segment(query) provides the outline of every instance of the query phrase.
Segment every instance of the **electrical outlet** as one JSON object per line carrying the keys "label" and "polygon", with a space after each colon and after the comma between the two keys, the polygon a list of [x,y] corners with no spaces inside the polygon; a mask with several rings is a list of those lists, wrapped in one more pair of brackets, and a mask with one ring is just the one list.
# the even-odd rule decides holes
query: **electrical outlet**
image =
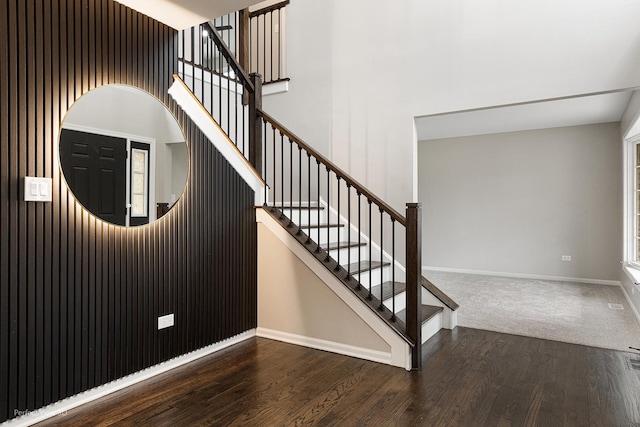
{"label": "electrical outlet", "polygon": [[173,314],[169,314],[167,315],[158,317],[158,330],[170,327],[174,325],[174,316]]}
{"label": "electrical outlet", "polygon": [[572,257],[568,255],[563,255],[562,257],[562,261],[571,261],[572,259]]}

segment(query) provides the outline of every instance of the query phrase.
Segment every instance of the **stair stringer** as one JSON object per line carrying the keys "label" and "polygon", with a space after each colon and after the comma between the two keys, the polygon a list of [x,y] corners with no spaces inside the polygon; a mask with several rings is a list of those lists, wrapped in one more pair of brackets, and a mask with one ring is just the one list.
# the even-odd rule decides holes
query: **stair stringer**
{"label": "stair stringer", "polygon": [[[268,213],[259,207],[256,212],[256,219],[259,224],[263,224],[275,236],[357,316],[365,322],[391,349],[388,353],[345,345],[340,343],[306,337],[296,336],[282,332],[266,330],[259,325],[256,335],[309,347],[347,355],[403,368],[411,370],[411,347],[406,340],[388,325],[339,280],[329,270],[292,236]],[[331,312],[326,314],[331,317]]]}
{"label": "stair stringer", "polygon": [[225,158],[253,191],[255,195],[255,206],[263,206],[265,199],[265,190],[266,184],[242,153],[223,131],[220,127],[179,77],[174,74],[174,81],[168,92],[176,102],[198,127],[208,139]]}

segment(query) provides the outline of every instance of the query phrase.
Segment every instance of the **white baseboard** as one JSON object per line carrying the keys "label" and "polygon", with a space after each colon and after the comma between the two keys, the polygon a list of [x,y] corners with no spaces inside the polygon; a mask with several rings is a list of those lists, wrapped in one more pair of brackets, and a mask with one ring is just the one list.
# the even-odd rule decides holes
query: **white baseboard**
{"label": "white baseboard", "polygon": [[122,378],[86,391],[33,411],[27,411],[19,417],[5,422],[1,426],[29,426],[49,418],[59,416],[64,417],[69,410],[98,399],[115,392],[201,358],[253,337],[256,335],[256,330],[252,329],[223,341],[183,355],[135,373]]}
{"label": "white baseboard", "polygon": [[297,345],[344,355],[362,359],[381,363],[389,365],[392,361],[391,353],[359,347],[349,345],[300,335],[258,327],[256,332],[256,336]]}
{"label": "white baseboard", "polygon": [[436,271],[458,273],[490,276],[520,278],[555,281],[561,281],[581,283],[615,286],[621,286],[621,282],[619,281],[579,278],[556,276],[550,276],[515,273],[496,272],[490,271],[471,270],[440,267],[422,266],[422,271]]}

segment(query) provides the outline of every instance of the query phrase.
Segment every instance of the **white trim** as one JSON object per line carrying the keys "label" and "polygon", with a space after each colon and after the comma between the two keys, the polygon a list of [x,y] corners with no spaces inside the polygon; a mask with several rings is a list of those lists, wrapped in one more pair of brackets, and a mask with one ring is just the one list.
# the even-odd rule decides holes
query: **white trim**
{"label": "white trim", "polygon": [[635,198],[635,185],[636,163],[635,152],[637,144],[640,144],[640,135],[633,135],[623,140],[623,235],[623,258],[625,262],[631,262],[635,257],[635,234],[634,230],[636,229],[635,218],[636,203]]}
{"label": "white trim", "polygon": [[289,91],[289,81],[287,80],[271,83],[267,83],[262,85],[262,95],[267,96],[276,94],[285,93]]}
{"label": "white trim", "polygon": [[1,425],[5,426],[28,426],[59,415],[64,415],[67,411],[133,385],[211,354],[256,336],[256,330],[252,329],[225,340],[175,358],[103,385],[81,393],[33,411],[14,419],[7,421]]}
{"label": "white trim", "polygon": [[412,138],[412,202],[419,202],[419,172],[418,135],[416,121],[415,116],[412,121],[412,129],[413,133]]}
{"label": "white trim", "polygon": [[[193,74],[193,66],[182,61],[179,61],[178,71],[182,67],[183,74],[185,80],[192,78],[201,83],[196,83],[196,85],[200,85],[204,78],[204,83],[220,88],[225,91],[228,91],[237,95],[242,95],[244,91],[244,88],[242,84],[235,84],[235,81],[229,76],[229,72],[223,74],[221,78],[216,74],[214,79],[214,74],[210,72],[205,72],[202,68],[197,67],[196,75]],[[233,86],[231,82],[234,82]]]}
{"label": "white trim", "polygon": [[262,208],[257,208],[256,213],[256,221],[263,224],[283,243],[322,281],[348,306],[391,347],[391,358],[390,365],[411,369],[411,347],[400,335],[391,328],[356,296],[353,292],[348,289],[319,261],[278,223]]}
{"label": "white trim", "polygon": [[232,143],[228,137],[215,122],[204,108],[189,90],[182,81],[176,78],[173,83],[168,92],[177,103],[201,130],[204,134],[252,189],[255,193],[254,200],[255,205],[260,206],[264,204],[265,197],[264,190],[266,184],[236,146]]}
{"label": "white trim", "polygon": [[386,352],[364,348],[316,338],[299,335],[281,331],[258,327],[256,331],[256,336],[306,347],[330,352],[389,365],[392,364],[392,356],[390,352]]}
{"label": "white trim", "polygon": [[636,268],[629,263],[623,263],[623,267],[622,265],[623,270],[635,286],[639,286],[640,284],[640,269]]}
{"label": "white trim", "polygon": [[558,276],[551,276],[517,273],[498,272],[490,271],[472,270],[441,267],[422,266],[422,271],[436,271],[457,273],[470,274],[489,276],[519,278],[543,280],[573,282],[580,283],[606,285],[611,286],[622,286],[620,281],[596,279],[578,278]]}
{"label": "white trim", "polygon": [[[639,135],[638,133],[631,134],[632,131],[635,131],[634,126],[635,128],[636,123],[640,121],[640,109],[638,109],[635,113],[633,118],[630,122],[628,128],[624,130],[623,138],[621,139],[626,140],[627,140]],[[640,88],[629,88],[634,90],[635,91],[640,90]],[[627,105],[627,110],[629,107],[629,105]],[[632,93],[632,98],[633,96],[633,91]],[[631,98],[630,101],[631,103]]]}
{"label": "white trim", "polygon": [[621,284],[620,288],[621,288],[626,300],[631,308],[631,309],[635,316],[637,321],[640,323],[640,314],[636,308],[636,307],[626,290],[626,288]]}

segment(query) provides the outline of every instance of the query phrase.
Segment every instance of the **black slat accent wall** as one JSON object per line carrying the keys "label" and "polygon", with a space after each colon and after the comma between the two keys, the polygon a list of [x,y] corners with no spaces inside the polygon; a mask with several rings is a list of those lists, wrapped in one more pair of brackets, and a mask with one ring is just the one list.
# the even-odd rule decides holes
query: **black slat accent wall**
{"label": "black slat accent wall", "polygon": [[[177,33],[172,29],[111,0],[3,0],[0,5],[0,242],[0,422],[118,378],[256,327],[257,320],[256,257],[256,229],[252,191],[167,95],[177,64]],[[61,178],[56,145],[62,119],[73,102],[92,88],[111,83],[130,84],[152,93],[170,108],[185,132],[190,155],[190,173],[185,192],[175,208],[157,222],[146,226],[129,229],[106,224],[87,213],[74,199]],[[22,202],[23,176],[44,176],[53,178],[53,203]],[[175,327],[157,331],[157,316],[175,313]]]}

